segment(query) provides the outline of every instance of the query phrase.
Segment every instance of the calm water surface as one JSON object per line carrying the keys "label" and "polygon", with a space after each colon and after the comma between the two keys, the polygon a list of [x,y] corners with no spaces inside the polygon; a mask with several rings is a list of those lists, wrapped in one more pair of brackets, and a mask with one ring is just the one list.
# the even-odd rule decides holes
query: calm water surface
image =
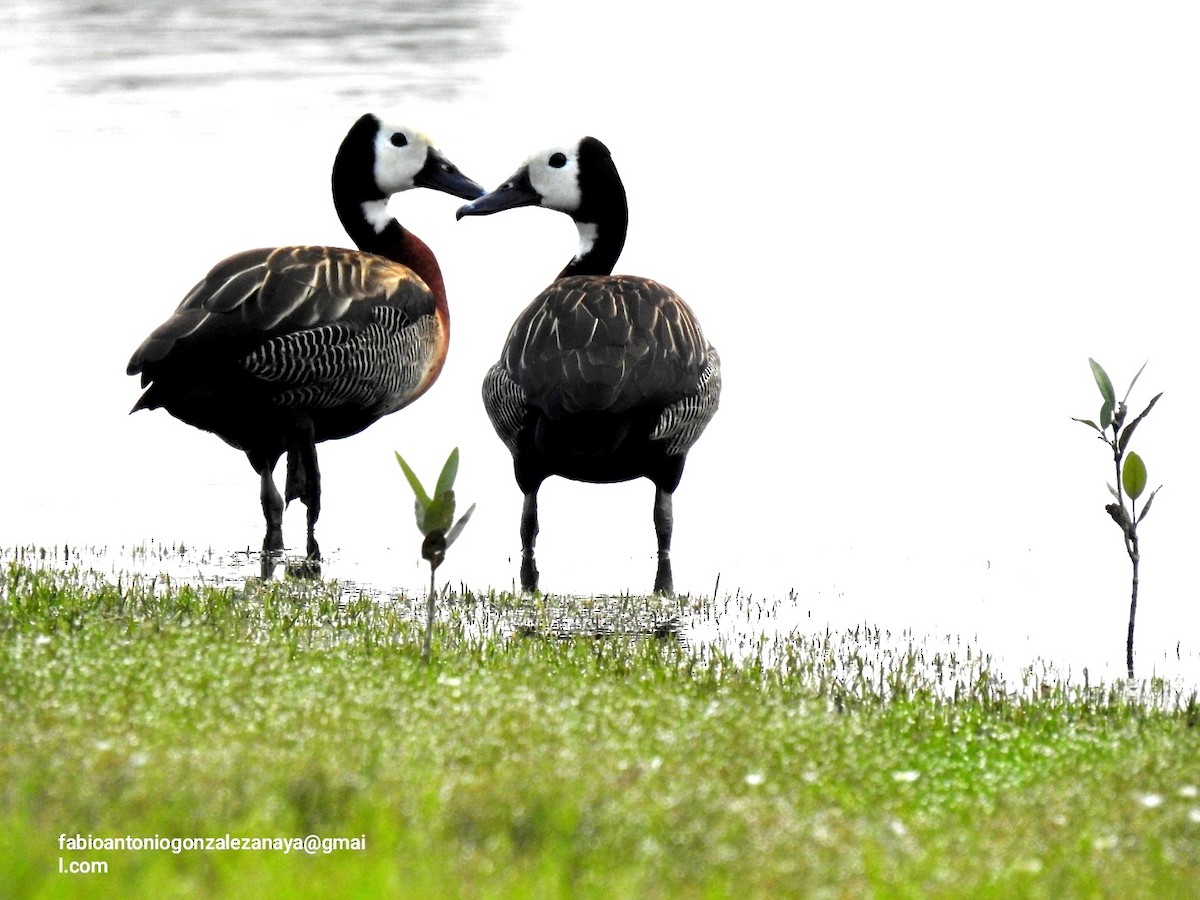
{"label": "calm water surface", "polygon": [[[246,578],[262,535],[256,478],[240,453],[159,413],[127,414],[139,391],[123,371],[129,354],[211,264],[239,248],[294,242],[345,244],[328,198],[328,165],[347,125],[366,109],[400,110],[481,184],[497,185],[531,150],[590,131],[612,146],[630,191],[634,219],[621,268],[661,278],[690,300],[726,363],[723,409],[693,454],[676,500],[675,576],[683,592],[768,602],[771,619],[742,630],[875,623],[898,632],[962,635],[1019,664],[1043,657],[1064,671],[1121,674],[1128,564],[1103,509],[1106,458],[1067,417],[1094,414],[1089,354],[1126,378],[1149,356],[1145,389],[1169,392],[1140,434],[1154,483],[1167,483],[1145,530],[1139,669],[1200,682],[1194,466],[1200,387],[1185,315],[1200,288],[1194,265],[1200,134],[1177,110],[1196,107],[1195,22],[1078,21],[1023,5],[1001,21],[926,3],[865,16],[807,10],[784,25],[774,4],[750,3],[739,21],[621,1],[567,17],[548,0],[346,4],[15,1],[0,10],[0,111],[6,121],[8,301],[0,367],[7,393],[0,442],[6,480],[0,546],[71,547],[101,570],[168,568],[179,577]],[[420,589],[424,574],[394,448],[431,479],[453,445],[464,454],[458,495],[480,508],[442,571],[452,584],[507,589],[516,577],[518,497],[507,456],[483,416],[477,388],[514,316],[575,249],[570,223],[539,210],[456,224],[453,199],[417,191],[396,200],[395,212],[436,249],[447,276],[455,330],[446,372],[425,399],[351,440],[323,445],[324,507],[319,528],[329,576],[382,592]],[[645,592],[653,577],[652,489],[645,482],[596,489],[553,480],[543,489],[539,561],[548,590],[579,594]],[[1113,330],[1133,296],[1150,329],[1131,342]],[[288,510],[286,538],[303,538],[303,510]],[[180,556],[145,554],[146,546],[189,548]]]}
{"label": "calm water surface", "polygon": [[188,119],[214,92],[225,97],[230,89],[242,90],[241,105],[251,105],[255,97],[290,98],[295,108],[342,104],[346,108],[375,103],[385,95],[450,101],[480,88],[478,63],[503,53],[502,30],[512,6],[502,0],[447,0],[438,4],[386,1],[363,4],[316,4],[258,0],[246,2],[151,0],[123,3],[18,0],[6,14],[6,53],[15,53],[44,80],[48,95],[68,109],[100,103],[111,111],[114,130],[128,129],[126,117],[138,109]]}

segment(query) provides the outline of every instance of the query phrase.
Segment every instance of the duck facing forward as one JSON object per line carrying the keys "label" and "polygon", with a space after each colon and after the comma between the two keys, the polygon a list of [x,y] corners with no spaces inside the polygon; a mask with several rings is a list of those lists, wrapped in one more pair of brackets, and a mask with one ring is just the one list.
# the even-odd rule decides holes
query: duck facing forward
{"label": "duck facing forward", "polygon": [[668,594],[674,589],[670,553],[673,524],[672,497],[679,484],[688,453],[717,410],[721,384],[720,357],[705,338],[693,312],[675,292],[650,278],[611,274],[624,244],[629,219],[625,190],[607,147],[589,136],[575,143],[537,153],[497,189],[458,209],[458,218],[535,205],[567,213],[577,225],[580,249],[555,280],[520,314],[510,331],[499,361],[486,373],[482,398],[494,428],[513,456],[516,481],[523,493],[521,582],[524,590],[538,589],[534,544],[538,532],[537,495],[541,483],[552,474],[581,482],[610,483],[647,477],[656,487],[653,516],[659,551],[654,591]]}
{"label": "duck facing forward", "polygon": [[[266,525],[263,555],[283,550],[282,519],[285,502],[299,498],[307,507],[307,557],[320,560],[314,528],[321,508],[316,443],[350,436],[417,399],[439,377],[450,337],[446,291],[438,262],[428,246],[387,213],[392,194],[423,186],[470,201],[485,190],[464,175],[419,131],[366,114],[355,123],[342,141],[332,169],[332,198],[340,220],[359,250],[320,246],[287,246],[244,251],[219,262],[187,295],[173,314],[141,343],[128,363],[127,374],[140,376],[145,391],[132,410],[163,408],[181,421],[214,434],[245,453],[261,481],[261,502]],[[274,467],[287,454],[285,496],[281,497],[273,479]]]}

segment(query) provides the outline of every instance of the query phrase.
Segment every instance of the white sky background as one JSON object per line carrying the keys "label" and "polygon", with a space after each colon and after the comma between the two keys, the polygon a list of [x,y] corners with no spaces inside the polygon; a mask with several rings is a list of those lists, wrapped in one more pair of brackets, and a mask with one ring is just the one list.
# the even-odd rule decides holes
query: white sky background
{"label": "white sky background", "polygon": [[[723,407],[692,455],[676,498],[675,576],[681,590],[777,597],[795,589],[800,616],[954,632],[1120,671],[1128,596],[1128,561],[1104,506],[1113,467],[1104,447],[1069,417],[1099,413],[1087,357],[1105,364],[1121,393],[1143,361],[1150,362],[1131,399],[1136,412],[1159,389],[1166,394],[1133,441],[1162,492],[1144,526],[1139,648],[1148,661],[1198,650],[1196,577],[1200,379],[1195,365],[1200,281],[1200,15],[1190,4],[954,3],[737,4],[718,16],[668,4],[525,1],[496,26],[507,52],[477,64],[478,87],[455,100],[412,104],[381,91],[368,106],[400,109],[474,178],[493,188],[532,151],[590,132],[608,143],[626,182],[633,218],[620,270],[662,279],[689,300],[724,360]],[[158,412],[126,416],[139,391],[123,371],[130,352],[213,263],[237,249],[282,243],[346,243],[328,199],[328,165],[345,128],[363,108],[262,78],[130,97],[65,94],[37,51],[48,37],[31,4],[19,4],[3,58],[5,141],[6,304],[0,341],[5,412],[0,449],[5,485],[0,544],[175,542],[230,550],[262,541],[256,479],[242,455]],[[454,337],[444,376],[423,400],[351,440],[323,445],[324,508],[318,534],[337,574],[419,587],[422,577],[404,484],[390,452],[398,448],[430,480],[452,445],[463,451],[459,496],[479,509],[441,572],[474,588],[508,588],[517,574],[519,491],[478,399],[478,384],[516,314],[574,252],[575,232],[566,217],[538,209],[455,223],[455,199],[422,191],[397,198],[392,209],[439,253],[450,293]],[[539,561],[546,590],[581,593],[649,590],[654,566],[649,483],[596,488],[552,480],[543,488]],[[287,540],[302,544],[303,512],[289,511]]]}

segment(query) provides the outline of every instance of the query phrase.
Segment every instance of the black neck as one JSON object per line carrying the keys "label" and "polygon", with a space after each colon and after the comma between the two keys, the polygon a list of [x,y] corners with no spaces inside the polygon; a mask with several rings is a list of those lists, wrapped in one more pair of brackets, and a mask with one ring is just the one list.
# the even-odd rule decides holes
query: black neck
{"label": "black neck", "polygon": [[[397,253],[402,253],[405,243],[405,230],[386,213],[388,196],[378,188],[374,175],[374,143],[379,124],[376,117],[367,113],[356,122],[344,139],[335,158],[331,182],[333,201],[343,227],[359,249],[405,262]],[[364,204],[369,204],[371,211],[370,219]]]}
{"label": "black neck", "polygon": [[595,138],[584,137],[579,144],[580,168],[580,188],[583,200],[579,208],[571,214],[580,232],[580,250],[558,277],[573,275],[608,275],[613,271],[624,245],[628,224],[628,204],[624,186],[607,148]]}
{"label": "black neck", "polygon": [[577,223],[580,230],[580,250],[557,277],[561,278],[576,275],[594,275],[601,276],[611,274],[623,248],[626,234],[625,223],[610,222],[606,225],[586,223]]}
{"label": "black neck", "polygon": [[361,251],[385,257],[408,267],[418,274],[436,295],[439,305],[445,305],[445,292],[440,267],[428,246],[387,213],[388,198],[380,191],[372,176],[340,153],[334,167],[332,182],[333,199],[338,216],[350,238]]}
{"label": "black neck", "polygon": [[[402,252],[406,233],[404,227],[394,218],[388,215],[384,220],[384,226],[380,231],[367,215],[361,198],[351,201],[340,197],[335,189],[334,202],[340,220],[346,232],[357,247],[362,251],[379,255],[401,262],[406,262],[397,254]],[[386,200],[368,201],[377,207],[380,217],[385,217]]]}

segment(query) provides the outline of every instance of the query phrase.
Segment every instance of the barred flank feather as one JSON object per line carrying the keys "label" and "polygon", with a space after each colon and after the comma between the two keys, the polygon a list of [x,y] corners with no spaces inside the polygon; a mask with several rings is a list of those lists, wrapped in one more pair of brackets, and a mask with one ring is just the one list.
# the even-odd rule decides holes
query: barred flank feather
{"label": "barred flank feather", "polygon": [[266,342],[243,361],[248,372],[260,378],[287,386],[275,398],[282,407],[329,409],[347,404],[387,412],[401,408],[424,379],[439,349],[440,330],[434,315],[423,316],[414,322],[400,310],[385,305],[373,308],[373,321],[359,330],[341,322],[279,336]]}
{"label": "barred flank feather", "polygon": [[708,350],[708,360],[699,380],[697,392],[664,409],[650,436],[651,441],[666,441],[666,452],[670,455],[684,455],[700,436],[717,410],[721,385],[720,361],[716,350],[710,346]]}
{"label": "barred flank feather", "polygon": [[519,437],[529,405],[525,391],[509,375],[502,363],[496,363],[487,371],[482,390],[485,407],[496,433],[511,452],[516,454]]}

